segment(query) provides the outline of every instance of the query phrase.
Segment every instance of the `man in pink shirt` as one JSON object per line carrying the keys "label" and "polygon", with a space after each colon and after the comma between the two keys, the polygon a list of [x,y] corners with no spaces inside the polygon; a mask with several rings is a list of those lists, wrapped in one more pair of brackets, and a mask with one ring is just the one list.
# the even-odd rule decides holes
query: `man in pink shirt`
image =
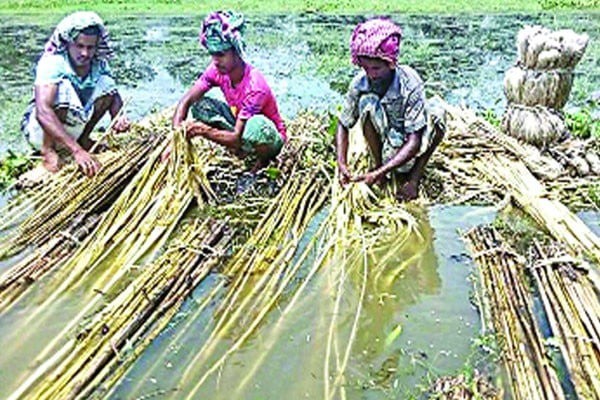
{"label": "man in pink shirt", "polygon": [[[237,13],[220,11],[209,14],[203,22],[199,41],[211,54],[212,62],[180,100],[173,118],[173,127],[182,126],[190,109],[195,120],[184,122],[188,138],[200,136],[225,146],[241,156],[253,153],[257,158],[257,163],[254,168],[255,171],[267,165],[269,161],[278,155],[287,139],[285,126],[279,112],[275,98],[263,75],[255,68],[244,61],[243,40],[244,17]],[[219,87],[223,93],[227,104],[203,95],[215,86]]]}

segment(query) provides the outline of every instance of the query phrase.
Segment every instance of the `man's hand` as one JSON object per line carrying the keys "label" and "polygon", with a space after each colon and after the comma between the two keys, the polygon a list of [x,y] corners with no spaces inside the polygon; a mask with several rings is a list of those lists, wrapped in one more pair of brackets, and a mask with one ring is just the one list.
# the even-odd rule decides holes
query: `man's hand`
{"label": "man's hand", "polygon": [[[186,138],[189,139],[196,136],[201,136],[205,128],[211,128],[202,122],[196,121],[183,121],[182,123],[174,127],[176,129],[183,129],[186,135]],[[164,162],[169,159],[170,155],[172,151],[172,143],[170,143],[161,154],[161,161]]]}
{"label": "man's hand", "polygon": [[352,179],[351,175],[346,164],[340,164],[338,165],[339,173],[339,180],[341,185],[344,186],[348,184]]}
{"label": "man's hand", "polygon": [[86,176],[91,177],[95,175],[100,169],[101,165],[96,158],[86,151],[81,149],[73,153],[73,156],[76,162],[82,170]]}
{"label": "man's hand", "polygon": [[364,182],[368,185],[370,186],[374,184],[382,184],[384,183],[386,178],[384,174],[380,172],[376,171],[372,171],[365,174],[360,175],[352,179],[352,182]]}
{"label": "man's hand", "polygon": [[208,131],[208,130],[212,129],[210,126],[203,122],[199,121],[185,121],[181,126],[185,129],[186,137],[189,139],[196,136],[203,136],[204,132]]}
{"label": "man's hand", "polygon": [[124,132],[130,129],[131,123],[127,117],[127,116],[123,115],[118,118],[115,122],[112,128],[115,132],[120,133]]}

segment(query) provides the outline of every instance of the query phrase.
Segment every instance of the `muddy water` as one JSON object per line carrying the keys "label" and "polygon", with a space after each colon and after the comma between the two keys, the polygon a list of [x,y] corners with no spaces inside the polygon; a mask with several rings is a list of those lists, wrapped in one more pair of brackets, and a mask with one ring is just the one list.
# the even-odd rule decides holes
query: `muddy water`
{"label": "muddy water", "polygon": [[[469,300],[471,285],[467,279],[473,270],[457,231],[492,220],[494,213],[491,209],[458,207],[449,208],[435,207],[427,216],[424,212],[420,229],[424,242],[414,236],[404,247],[395,249],[395,256],[384,263],[370,263],[365,295],[356,337],[350,353],[344,387],[347,397],[373,399],[404,398],[429,373],[447,373],[461,369],[471,351],[471,341],[479,332],[478,316]],[[333,308],[332,287],[337,281],[330,275],[340,267],[333,262],[321,272],[293,309],[282,322],[279,317],[286,304],[283,300],[240,351],[233,354],[221,369],[207,380],[198,390],[193,387],[216,357],[196,363],[195,356],[205,340],[210,311],[198,315],[194,312],[196,304],[190,300],[175,323],[161,335],[139,359],[109,398],[135,398],[156,395],[160,398],[184,398],[193,392],[194,398],[229,399],[250,399],[277,398],[284,392],[288,398],[324,398],[324,363]],[[349,272],[338,314],[336,334],[340,353],[346,347],[358,303],[362,271]],[[224,337],[216,354],[232,345],[231,340]]]}
{"label": "muddy water", "polygon": [[[492,220],[494,212],[487,208],[435,207],[428,214],[423,211],[419,228],[422,238],[413,237],[405,246],[395,249],[392,259],[371,261],[357,334],[348,361],[345,389],[349,398],[394,399],[410,392],[429,373],[445,373],[461,369],[471,351],[471,340],[478,335],[478,316],[469,300],[471,285],[468,278],[473,269],[456,231]],[[280,311],[285,305],[285,298],[244,346],[230,358],[223,368],[195,392],[196,398],[277,398],[280,393],[288,393],[290,398],[321,398],[324,390],[324,357],[333,310],[332,285],[336,277],[331,275],[340,266],[334,261],[318,275],[300,301],[283,321],[279,320]],[[170,325],[139,358],[122,382],[109,397],[129,399],[154,394],[161,398],[181,398],[192,392],[198,378],[214,358],[198,364],[195,358],[207,335],[212,310],[202,313],[195,312],[198,305],[192,298]],[[51,342],[61,346],[67,338],[54,342],[55,338],[94,294],[90,287],[68,291],[40,313],[39,306],[47,294],[47,279],[0,318],[0,347],[4,349],[0,362],[0,398],[5,398],[21,384],[40,361],[37,357]],[[359,301],[359,289],[363,271],[357,268],[353,273],[349,273],[338,315],[337,333],[340,349],[346,345]],[[217,275],[200,285],[193,297],[198,298],[216,282]],[[218,350],[225,350],[232,343],[225,337]],[[312,236],[318,224],[318,220],[307,232],[307,237]]]}
{"label": "muddy water", "polygon": [[[479,315],[471,304],[473,267],[458,232],[492,220],[496,214],[492,208],[436,206],[419,214],[419,237],[414,236],[403,246],[393,248],[393,257],[384,260],[380,255],[388,253],[388,248],[375,249],[369,262],[364,300],[359,301],[364,272],[360,262],[350,262],[338,311],[334,313],[334,288],[339,282],[339,263],[334,259],[319,273],[286,318],[280,318],[290,295],[282,299],[244,345],[198,389],[195,385],[211,364],[233,344],[233,337],[223,337],[212,356],[200,361],[196,357],[205,342],[211,327],[214,307],[198,313],[198,301],[221,278],[215,274],[201,284],[170,324],[144,352],[108,397],[113,399],[164,398],[180,399],[192,394],[196,398],[227,399],[278,399],[283,392],[290,398],[323,398],[325,387],[325,357],[332,318],[336,317],[335,334],[338,351],[342,355],[348,343],[358,304],[362,306],[344,377],[344,392],[348,399],[398,399],[417,394],[430,376],[462,372],[473,351],[473,342],[480,333]],[[50,294],[51,280],[45,279],[7,313],[0,316],[0,398],[7,398],[31,373],[43,358],[38,356],[51,342],[60,347],[70,336],[54,341],[64,327],[68,325],[95,293],[89,286],[67,291],[42,310],[39,305]],[[600,228],[598,213],[581,213],[582,218],[596,233]],[[307,238],[313,236],[319,223],[318,218],[306,233]],[[238,334],[247,328],[241,326],[233,329]]]}
{"label": "muddy water", "polygon": [[[471,341],[478,333],[478,318],[469,301],[471,285],[467,280],[472,268],[456,231],[491,220],[494,213],[487,209],[438,207],[423,215],[421,228],[427,242],[398,249],[395,257],[382,267],[388,279],[368,282],[357,336],[350,354],[344,387],[349,398],[404,398],[430,373],[447,373],[461,369],[470,353]],[[440,92],[453,102],[465,102],[472,107],[501,109],[503,105],[501,82],[504,70],[514,61],[514,34],[524,23],[542,23],[552,27],[568,27],[589,33],[593,40],[579,68],[571,100],[580,106],[599,83],[598,15],[567,15],[499,16],[395,16],[404,28],[403,58],[425,77],[429,93]],[[289,398],[322,398],[324,387],[324,357],[333,300],[326,295],[332,279],[323,273],[290,316],[278,325],[276,310],[256,335],[195,393],[200,398],[278,398],[281,393],[289,393]],[[250,18],[251,26],[248,36],[248,59],[264,72],[276,93],[283,115],[290,119],[301,109],[334,110],[354,70],[348,61],[347,40],[357,17],[304,15]],[[208,55],[197,46],[198,18],[123,17],[107,19],[118,53],[111,65],[126,97],[132,97],[128,112],[133,119],[174,103],[208,62]],[[194,366],[186,381],[182,377],[206,337],[207,314],[197,315],[192,299],[168,329],[144,353],[110,397],[130,399],[145,396],[180,398],[191,392],[195,381],[205,370],[205,365]],[[78,312],[83,298],[91,293],[69,293],[46,310],[47,316],[35,314],[44,291],[34,291],[0,320],[0,398],[4,398],[21,383],[39,353]],[[19,116],[31,93],[32,69],[40,48],[59,17],[42,22],[0,19],[0,151],[26,148],[17,129]],[[339,347],[346,343],[357,304],[359,273],[355,281],[349,280],[339,314]],[[198,294],[212,285],[210,280],[198,289]],[[272,331],[278,339],[271,344]]]}
{"label": "muddy water", "polygon": [[[504,106],[502,87],[503,72],[515,61],[515,34],[524,24],[542,24],[554,28],[571,28],[588,34],[592,39],[586,55],[578,68],[570,106],[581,106],[597,88],[600,81],[600,19],[597,13],[578,14],[422,16],[418,15],[396,15],[392,17],[403,26],[404,36],[401,61],[411,65],[425,78],[429,94],[438,93],[454,103],[462,103],[480,109],[492,108],[500,113]],[[352,28],[361,18],[354,16],[327,16],[309,14],[303,15],[250,16],[247,37],[248,60],[262,70],[273,87],[284,117],[291,118],[301,109],[309,108],[334,111],[342,99],[341,95],[356,71],[350,63],[347,45]],[[128,108],[130,116],[135,119],[153,110],[173,104],[208,63],[208,54],[198,45],[197,34],[200,17],[184,17],[129,16],[106,18],[117,52],[111,66],[125,96],[133,98]],[[53,27],[62,16],[56,16],[33,22],[30,17],[0,17],[0,112],[1,154],[9,148],[23,150],[26,146],[18,132],[19,118],[31,94],[35,61]]]}

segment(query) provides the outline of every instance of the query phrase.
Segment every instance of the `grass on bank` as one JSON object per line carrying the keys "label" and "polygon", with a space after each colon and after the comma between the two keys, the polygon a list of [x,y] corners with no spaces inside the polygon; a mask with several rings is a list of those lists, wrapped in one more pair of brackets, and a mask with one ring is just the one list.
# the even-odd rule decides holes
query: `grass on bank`
{"label": "grass on bank", "polygon": [[457,13],[480,12],[492,13],[513,12],[537,12],[545,10],[579,10],[600,9],[600,0],[482,0],[478,1],[458,0],[421,1],[397,0],[392,2],[347,0],[274,0],[270,1],[252,0],[208,0],[201,2],[194,0],[50,0],[43,1],[34,0],[5,0],[0,3],[0,13],[30,13],[37,14],[62,13],[80,9],[90,9],[107,14],[116,13],[147,13],[176,14],[205,13],[212,10],[225,9],[234,9],[248,13],[314,12],[352,14],[364,13],[369,15],[387,13]]}

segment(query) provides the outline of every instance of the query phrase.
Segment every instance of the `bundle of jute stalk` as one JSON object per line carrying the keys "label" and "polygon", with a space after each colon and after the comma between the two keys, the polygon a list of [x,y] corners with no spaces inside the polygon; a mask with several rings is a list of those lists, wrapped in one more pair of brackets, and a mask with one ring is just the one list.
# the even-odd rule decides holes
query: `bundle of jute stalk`
{"label": "bundle of jute stalk", "polygon": [[[441,185],[441,189],[436,190],[439,195],[433,194],[433,199],[435,202],[453,205],[460,204],[493,204],[502,199],[502,193],[487,182],[482,182],[478,179],[472,168],[472,162],[478,156],[471,154],[464,154],[460,156],[461,148],[455,148],[447,152],[441,149],[439,153],[433,155],[431,165],[432,172],[427,174],[423,183],[425,187],[425,192],[429,193],[431,189],[428,188],[430,176],[436,177],[436,181]],[[464,141],[459,140],[457,135],[452,139],[445,139],[448,150],[454,142],[460,145],[477,145],[481,140],[466,136]]]}
{"label": "bundle of jute stalk", "polygon": [[182,227],[181,231],[157,260],[143,267],[140,274],[130,284],[80,328],[78,332],[32,373],[29,378],[12,394],[11,398],[57,399],[98,398],[105,394],[171,319],[191,292],[209,273],[224,254],[229,239],[225,221],[218,223],[208,220],[193,220]]}
{"label": "bundle of jute stalk", "polygon": [[[328,195],[324,189],[328,179],[315,175],[311,176],[301,172],[295,172],[272,203],[259,224],[244,246],[238,250],[222,271],[231,281],[222,280],[201,302],[205,306],[216,296],[223,296],[214,314],[215,318],[205,342],[184,373],[180,386],[186,387],[193,382],[193,386],[186,398],[193,398],[207,378],[219,369],[231,354],[240,348],[253,334],[281,296],[284,290],[288,290],[299,276],[299,263],[294,261],[294,255],[298,249],[302,235],[308,224],[321,208]],[[207,360],[220,349],[217,360],[207,364]],[[221,345],[226,340],[229,344],[224,350]],[[198,378],[197,371],[205,371]]]}
{"label": "bundle of jute stalk", "polygon": [[[140,272],[136,267],[142,259],[153,260],[166,243],[192,202],[195,194],[200,205],[213,196],[208,182],[202,171],[203,166],[209,162],[210,153],[193,150],[181,131],[176,132],[173,146],[175,150],[168,162],[162,162],[160,156],[167,142],[156,148],[145,164],[105,214],[92,235],[88,236],[73,255],[44,283],[42,291],[37,295],[42,298],[39,307],[27,317],[27,322],[34,326],[45,324],[45,311],[59,298],[74,288],[82,288],[80,299],[81,308],[63,329],[63,334],[50,341],[37,357],[37,362],[43,362],[60,344],[62,337],[68,335],[85,316],[90,314],[103,303],[116,297],[121,289]],[[165,120],[165,129],[169,129],[169,121]]]}
{"label": "bundle of jute stalk", "polygon": [[[136,175],[107,212],[93,234],[86,239],[79,249],[52,278],[43,288],[50,294],[30,317],[31,322],[43,323],[43,311],[68,289],[84,284],[87,289],[80,299],[82,306],[78,314],[63,328],[62,333],[52,340],[38,356],[36,362],[45,365],[53,365],[68,351],[60,345],[89,314],[99,310],[104,302],[115,300],[124,296],[122,290],[140,274],[140,268],[133,268],[143,259],[153,260],[174,231],[195,195],[197,204],[201,207],[215,197],[203,170],[210,163],[211,152],[194,149],[181,130],[175,130],[171,143],[173,150],[168,162],[161,161],[160,156],[167,142],[155,148],[145,165]],[[43,369],[34,373],[16,393],[16,398],[45,373]],[[141,287],[138,296],[143,299],[150,287]],[[111,348],[98,362],[100,369],[108,353],[115,353]],[[79,393],[79,386],[69,389],[68,393]],[[168,130],[169,121],[164,120],[164,128]],[[161,275],[156,273],[148,278],[156,279]],[[189,282],[189,277],[181,282],[187,286]]]}
{"label": "bundle of jute stalk", "polygon": [[[197,301],[202,304],[196,312],[201,314],[214,299],[221,298],[215,311],[207,339],[184,373],[179,386],[190,390],[187,398],[193,398],[205,381],[224,364],[227,358],[248,340],[281,297],[284,290],[288,291],[296,285],[300,275],[301,260],[306,259],[310,249],[304,250],[301,256],[294,258],[305,230],[310,222],[321,209],[329,197],[329,166],[325,160],[333,156],[331,152],[322,154],[322,161],[314,160],[306,161],[306,150],[315,151],[314,146],[320,146],[326,139],[325,126],[319,118],[301,116],[287,126],[290,138],[280,171],[286,175],[285,182],[275,198],[261,200],[267,207],[262,213],[262,217],[250,236],[221,270],[224,277],[213,289]],[[215,353],[218,360],[207,363]],[[227,347],[222,349],[223,341],[228,341]]]}
{"label": "bundle of jute stalk", "polygon": [[525,260],[513,250],[494,228],[480,226],[469,231],[463,236],[480,273],[486,304],[490,307],[489,316],[501,349],[501,357],[509,377],[508,381],[514,400],[533,400],[566,399],[556,371],[547,355],[542,336],[537,327],[531,297],[526,285],[525,274]]}
{"label": "bundle of jute stalk", "polygon": [[543,304],[545,314],[550,326],[553,345],[559,348],[568,370],[575,391],[580,399],[600,399],[600,302],[598,298],[599,286],[594,272],[586,263],[571,256],[557,244],[544,247],[536,241],[531,248],[531,257],[529,269]]}
{"label": "bundle of jute stalk", "polygon": [[[332,308],[323,374],[325,378],[324,396],[329,399],[344,395],[345,372],[349,362],[364,299],[369,266],[376,264],[370,253],[380,240],[389,241],[392,237],[398,245],[407,240],[415,224],[413,216],[392,200],[388,194],[378,196],[362,183],[342,188],[328,180],[326,171],[328,160],[321,166],[317,159],[310,159],[311,172],[295,172],[282,190],[246,244],[232,259],[223,271],[231,279],[216,313],[218,317],[210,326],[207,339],[198,353],[188,366],[179,384],[187,399],[195,398],[208,379],[223,368],[227,359],[254,335],[276,304],[283,309],[274,325],[266,332],[261,332],[262,353],[248,369],[246,377],[239,383],[236,393],[241,394],[265,361],[267,356],[281,338],[282,326],[319,272],[331,275],[328,280],[335,283],[324,296]],[[344,286],[354,279],[358,288],[358,298],[349,300],[356,305],[349,332],[346,324],[338,319],[339,309],[345,295]],[[362,139],[362,133],[354,131],[350,133],[349,160],[357,172],[366,166],[367,157],[365,143],[358,149],[353,141]],[[302,250],[299,245],[308,224],[329,197],[332,203],[322,222]],[[206,298],[201,300],[204,306],[226,286],[224,281]],[[307,266],[308,255],[317,253]],[[316,150],[309,143],[305,150]],[[398,247],[390,245],[390,251]],[[313,139],[316,145],[323,145]]]}
{"label": "bundle of jute stalk", "polygon": [[562,30],[552,31],[541,26],[526,26],[517,34],[518,62],[525,67],[534,70],[573,69],[580,61],[586,49],[589,39],[587,34],[580,35],[571,30]]}
{"label": "bundle of jute stalk", "polygon": [[559,110],[563,108],[568,100],[573,80],[573,72],[566,70],[554,70],[548,71],[530,70],[526,70],[521,67],[512,67],[506,72],[504,84],[506,97],[509,103],[519,104],[525,106],[532,106],[541,105],[555,110]]}
{"label": "bundle of jute stalk", "polygon": [[571,139],[557,144],[544,154],[536,147],[522,142],[505,134],[468,108],[461,108],[445,104],[448,121],[448,128],[444,140],[433,155],[430,170],[437,177],[442,187],[440,196],[435,199],[439,202],[454,204],[466,203],[487,204],[496,204],[506,195],[506,191],[494,181],[482,179],[473,163],[493,153],[500,158],[519,159],[527,168],[547,189],[550,197],[559,200],[574,210],[587,209],[594,209],[598,207],[598,199],[592,194],[600,184],[594,169],[599,168],[597,144],[592,140],[579,140]]}
{"label": "bundle of jute stalk", "polygon": [[151,116],[132,126],[129,133],[110,140],[109,150],[97,155],[104,166],[94,178],[87,178],[72,165],[65,166],[59,174],[46,173],[40,181],[30,182],[27,189],[19,193],[4,210],[6,217],[2,226],[7,230],[7,240],[0,247],[5,255],[19,252],[26,246],[33,248],[33,252],[17,263],[9,267],[0,277],[0,312],[4,311],[23,295],[29,287],[68,260],[98,223],[102,215],[112,204],[147,160],[162,136],[150,127],[157,123],[157,117]]}
{"label": "bundle of jute stalk", "polygon": [[3,230],[15,228],[8,232],[0,247],[0,257],[4,257],[17,253],[30,244],[34,246],[44,243],[66,227],[76,218],[84,219],[87,215],[96,214],[105,211],[146,161],[157,142],[157,137],[150,136],[142,139],[121,150],[107,152],[97,155],[104,167],[92,178],[88,178],[73,165],[66,167],[43,184],[26,193],[24,197],[19,196],[1,211],[5,217],[0,227]]}
{"label": "bundle of jute stalk", "polygon": [[505,92],[509,105],[503,117],[503,127],[506,132],[519,139],[537,146],[546,147],[557,141],[567,130],[560,112],[568,100],[573,81],[573,70],[584,54],[589,39],[587,35],[579,35],[571,30],[554,31],[538,26],[527,26],[519,32],[517,39],[518,56],[517,65],[506,72],[504,83]]}
{"label": "bundle of jute stalk", "polygon": [[566,133],[567,129],[562,116],[555,110],[539,105],[528,106],[516,104],[510,104],[503,117],[502,124],[504,131],[520,140],[530,144],[545,148],[549,147],[558,141]]}
{"label": "bundle of jute stalk", "polygon": [[551,198],[542,184],[531,174],[523,163],[495,156],[490,156],[475,163],[474,167],[485,177],[496,186],[502,187],[515,199],[516,203],[538,223],[541,227],[552,235],[557,240],[565,244],[576,257],[585,255],[595,262],[600,261],[600,238],[589,229],[577,216],[572,213],[560,202]]}
{"label": "bundle of jute stalk", "polygon": [[[82,246],[87,251],[78,251],[66,264],[65,273],[53,277],[61,285],[49,288],[52,293],[31,318],[39,317],[46,306],[68,289],[84,283],[86,288],[92,287],[94,294],[81,296],[82,310],[42,352],[35,362],[43,364],[19,389],[15,397],[22,393],[35,393],[33,397],[48,396],[88,398],[92,390],[100,384],[108,390],[118,379],[129,361],[122,353],[127,340],[143,337],[146,344],[152,337],[135,325],[149,318],[143,311],[130,308],[132,295],[140,303],[156,288],[163,287],[155,281],[161,278],[161,271],[174,265],[172,252],[152,265],[139,268],[138,264],[144,259],[152,260],[174,231],[195,194],[200,216],[215,197],[206,173],[214,170],[214,164],[224,162],[223,154],[207,147],[205,140],[192,144],[184,138],[184,132],[176,131],[172,141],[173,151],[168,163],[158,160],[164,146],[157,147],[146,164],[110,208],[94,233]],[[263,293],[249,287],[257,297],[248,296],[243,304],[257,301],[254,310],[277,297],[271,289],[279,284],[281,268],[289,264],[291,255],[307,223],[321,207],[329,192],[322,187],[328,183],[326,168],[319,164],[309,171],[296,165],[292,166],[285,188],[276,199],[261,199],[263,204],[244,204],[262,210],[264,204],[270,205],[263,219],[271,222],[260,225],[267,233],[257,233],[257,241],[252,241],[236,255],[236,261],[218,269],[229,273],[231,278],[244,277],[244,266],[254,266],[270,278]],[[203,266],[196,277],[182,274],[181,270],[172,273],[188,293],[202,280],[210,268]],[[77,334],[84,340],[82,345],[71,342],[63,344],[65,337],[78,332],[76,325],[84,322],[89,314],[93,314],[91,325],[84,323],[85,329]],[[190,255],[202,253],[213,244],[204,242],[190,250]],[[262,253],[255,251],[263,245],[261,237],[273,244]],[[298,236],[289,240],[289,250],[280,252],[282,243],[287,243],[290,234]],[[28,391],[43,375],[44,379],[34,392]],[[239,305],[234,300],[230,302],[223,301],[221,308],[225,310],[231,304]],[[240,305],[241,309],[250,312],[245,318],[254,318],[252,310]],[[133,349],[134,356],[143,350],[143,345]],[[120,330],[121,321],[134,321]],[[212,292],[217,294],[222,286],[217,285]],[[104,302],[110,302],[109,309],[101,307]],[[50,367],[59,373],[48,374]],[[116,338],[110,335],[119,328]],[[288,282],[295,274],[284,277]],[[244,256],[255,253],[249,260]],[[316,138],[307,136],[309,142]],[[176,297],[180,301],[185,295]]]}
{"label": "bundle of jute stalk", "polygon": [[[363,306],[365,301],[366,285],[369,280],[383,292],[387,292],[403,271],[407,264],[401,263],[400,268],[386,269],[386,260],[393,256],[395,249],[402,248],[406,242],[412,238],[417,242],[421,240],[415,218],[403,205],[397,203],[395,199],[395,189],[373,192],[362,182],[344,189],[337,185],[333,187],[332,204],[335,208],[328,222],[330,243],[324,259],[315,264],[328,274],[331,284],[330,293],[324,294],[324,299],[329,299],[331,314],[323,371],[324,392],[323,399],[346,398],[347,372],[351,358],[354,342],[359,329]],[[349,158],[358,172],[367,169],[361,166],[367,158],[366,145],[362,144],[355,147],[358,151],[352,152]],[[341,304],[350,304],[354,311],[349,320],[341,317]],[[355,138],[362,138],[361,132],[355,132]],[[375,257],[375,249],[384,250]],[[353,145],[351,140],[350,151]],[[348,286],[354,289],[349,291]]]}
{"label": "bundle of jute stalk", "polygon": [[[447,117],[447,132],[437,151],[433,153],[431,166],[428,170],[428,174],[432,173],[439,177],[439,181],[442,187],[440,197],[436,198],[437,201],[453,204],[469,203],[486,204],[497,204],[505,194],[503,190],[485,180],[480,179],[478,172],[473,167],[473,162],[487,154],[497,154],[508,157],[515,157],[525,162],[528,168],[545,181],[554,181],[565,172],[561,165],[552,158],[541,154],[539,149],[533,146],[521,143],[514,138],[506,135],[467,108],[460,108],[443,102]],[[427,176],[424,184],[427,185]]]}
{"label": "bundle of jute stalk", "polygon": [[0,276],[0,313],[4,312],[24,294],[29,287],[67,259],[88,235],[93,231],[100,219],[100,215],[92,214],[87,216],[83,221],[79,217],[65,230],[56,235],[18,263],[12,266]]}
{"label": "bundle of jute stalk", "polygon": [[563,165],[571,177],[600,176],[600,158],[598,154],[596,139],[583,140],[574,138],[570,138],[549,149],[549,153]]}
{"label": "bundle of jute stalk", "polygon": [[491,153],[502,154],[519,159],[537,176],[548,181],[552,181],[565,173],[564,168],[553,158],[541,153],[539,149],[534,146],[522,143],[512,137],[508,136],[471,110],[467,108],[459,108],[446,103],[445,107],[447,114],[452,122],[452,129],[448,138],[452,139],[456,134],[457,140],[448,146],[442,141],[443,148],[452,151],[452,146],[460,149],[468,146],[462,146],[457,142],[464,138],[479,139],[478,145],[484,147],[473,147],[471,142],[468,147],[475,155],[485,155]]}

